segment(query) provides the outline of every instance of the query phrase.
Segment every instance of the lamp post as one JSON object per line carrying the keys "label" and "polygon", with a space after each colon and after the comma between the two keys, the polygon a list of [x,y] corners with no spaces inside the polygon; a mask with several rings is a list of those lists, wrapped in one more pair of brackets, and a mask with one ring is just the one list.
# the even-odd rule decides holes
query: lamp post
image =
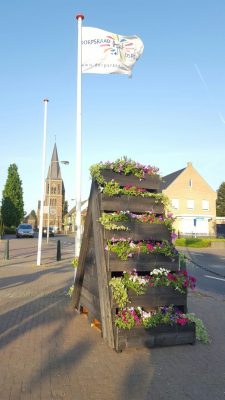
{"label": "lamp post", "polygon": [[50,205],[51,187],[51,180],[52,164],[55,163],[60,163],[66,165],[70,164],[69,163],[69,161],[65,161],[51,160],[50,167],[49,175],[48,190],[48,212],[47,229],[47,244],[49,241],[49,235],[50,217]]}

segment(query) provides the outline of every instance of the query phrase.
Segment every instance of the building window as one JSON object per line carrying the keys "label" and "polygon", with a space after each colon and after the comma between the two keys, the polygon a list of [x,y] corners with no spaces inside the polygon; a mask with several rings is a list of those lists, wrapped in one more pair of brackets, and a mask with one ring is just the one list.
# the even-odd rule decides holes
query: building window
{"label": "building window", "polygon": [[192,185],[192,179],[189,179],[189,186],[191,189]]}
{"label": "building window", "polygon": [[58,185],[58,194],[60,194],[60,185]]}
{"label": "building window", "polygon": [[210,210],[209,209],[209,201],[207,200],[202,200],[202,209],[206,211]]}
{"label": "building window", "polygon": [[179,209],[179,199],[172,199],[172,207],[175,209]]}
{"label": "building window", "polygon": [[194,208],[194,200],[187,200],[187,208],[193,210]]}

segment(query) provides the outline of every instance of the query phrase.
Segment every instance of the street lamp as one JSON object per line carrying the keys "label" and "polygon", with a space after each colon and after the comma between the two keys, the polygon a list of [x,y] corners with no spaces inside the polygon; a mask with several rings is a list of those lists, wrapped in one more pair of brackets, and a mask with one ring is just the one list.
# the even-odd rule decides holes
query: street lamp
{"label": "street lamp", "polygon": [[51,160],[50,167],[49,175],[48,190],[48,212],[47,229],[47,244],[49,240],[49,234],[50,216],[50,204],[51,186],[51,177],[52,167],[52,163],[60,163],[66,165],[70,164],[69,163],[69,161],[63,161],[65,160],[60,161],[56,160]]}

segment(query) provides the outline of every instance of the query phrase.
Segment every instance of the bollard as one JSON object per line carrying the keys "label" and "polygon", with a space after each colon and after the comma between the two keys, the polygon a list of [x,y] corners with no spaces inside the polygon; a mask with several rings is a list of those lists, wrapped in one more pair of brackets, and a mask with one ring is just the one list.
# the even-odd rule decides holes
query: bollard
{"label": "bollard", "polygon": [[4,258],[5,260],[9,260],[9,240],[6,240],[5,243]]}
{"label": "bollard", "polygon": [[57,261],[61,261],[61,244],[59,239],[57,242]]}

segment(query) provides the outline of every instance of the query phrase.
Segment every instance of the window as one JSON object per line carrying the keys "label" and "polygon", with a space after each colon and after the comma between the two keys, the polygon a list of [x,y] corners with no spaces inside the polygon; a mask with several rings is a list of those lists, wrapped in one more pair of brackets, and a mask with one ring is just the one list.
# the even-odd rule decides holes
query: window
{"label": "window", "polygon": [[179,199],[172,199],[172,206],[174,209],[178,209],[179,207]]}
{"label": "window", "polygon": [[192,179],[189,179],[189,187],[192,187]]}
{"label": "window", "polygon": [[209,211],[209,201],[207,200],[202,200],[202,209],[207,211],[208,209]]}
{"label": "window", "polygon": [[188,209],[192,209],[193,211],[194,207],[194,200],[187,200],[187,207]]}

